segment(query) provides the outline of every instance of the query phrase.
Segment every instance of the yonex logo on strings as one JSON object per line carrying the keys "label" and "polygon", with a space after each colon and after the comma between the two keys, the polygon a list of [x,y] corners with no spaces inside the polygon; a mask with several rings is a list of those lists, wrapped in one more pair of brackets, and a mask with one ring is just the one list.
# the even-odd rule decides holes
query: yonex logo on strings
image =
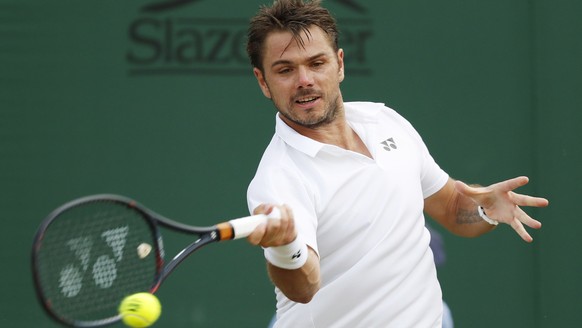
{"label": "yonex logo on strings", "polygon": [[392,149],[396,150],[397,148],[397,146],[393,138],[389,138],[384,141],[381,142],[381,143],[386,151],[391,151]]}
{"label": "yonex logo on strings", "polygon": [[65,297],[70,298],[77,296],[83,287],[84,276],[87,271],[90,271],[95,285],[103,290],[111,287],[117,278],[117,267],[116,262],[120,262],[123,258],[123,254],[127,239],[129,226],[110,229],[102,232],[100,236],[112,252],[113,257],[105,254],[99,256],[94,260],[91,269],[90,264],[92,258],[98,254],[93,254],[94,247],[100,249],[91,237],[85,236],[73,238],[67,241],[65,245],[74,254],[79,263],[69,263],[60,270],[59,279],[59,287],[61,292]]}

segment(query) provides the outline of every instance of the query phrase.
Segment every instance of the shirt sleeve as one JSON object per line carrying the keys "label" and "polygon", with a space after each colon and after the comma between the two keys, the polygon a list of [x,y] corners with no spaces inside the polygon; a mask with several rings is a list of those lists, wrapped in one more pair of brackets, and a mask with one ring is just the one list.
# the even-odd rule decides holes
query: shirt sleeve
{"label": "shirt sleeve", "polygon": [[425,199],[442,189],[448,180],[449,176],[436,162],[430,153],[421,136],[408,120],[407,120],[391,108],[385,106],[389,115],[391,115],[401,123],[403,128],[407,130],[408,132],[416,142],[420,150],[421,170],[421,175],[420,177],[422,190],[424,199]]}
{"label": "shirt sleeve", "polygon": [[289,167],[278,165],[272,165],[261,163],[255,176],[248,187],[247,194],[248,209],[252,213],[257,206],[264,203],[278,204],[279,205],[285,204],[289,206],[293,213],[296,228],[298,233],[305,242],[309,246],[319,254],[318,250],[316,237],[317,221],[313,196],[308,186],[298,172]]}

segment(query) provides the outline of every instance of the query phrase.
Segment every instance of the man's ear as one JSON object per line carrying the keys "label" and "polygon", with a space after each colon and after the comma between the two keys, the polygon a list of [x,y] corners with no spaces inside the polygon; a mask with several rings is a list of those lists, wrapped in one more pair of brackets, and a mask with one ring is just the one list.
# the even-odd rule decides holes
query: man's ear
{"label": "man's ear", "polygon": [[253,67],[253,72],[262,91],[265,97],[271,99],[271,94],[263,74],[261,70],[255,67],[254,69]]}
{"label": "man's ear", "polygon": [[339,49],[337,54],[339,70],[338,75],[339,73],[339,81],[341,82],[343,81],[345,76],[344,63],[344,53],[343,49]]}

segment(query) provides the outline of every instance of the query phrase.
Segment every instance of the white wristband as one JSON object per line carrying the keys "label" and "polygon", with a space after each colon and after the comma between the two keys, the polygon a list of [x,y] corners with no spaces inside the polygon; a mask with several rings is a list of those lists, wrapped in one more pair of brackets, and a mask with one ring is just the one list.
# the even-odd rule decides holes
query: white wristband
{"label": "white wristband", "polygon": [[308,255],[307,245],[298,237],[292,242],[286,245],[265,248],[264,251],[265,258],[272,264],[280,268],[291,270],[297,269],[301,267],[306,263]]}
{"label": "white wristband", "polygon": [[498,225],[498,221],[492,219],[487,216],[482,207],[483,206],[478,206],[478,212],[481,218],[488,223],[492,225]]}

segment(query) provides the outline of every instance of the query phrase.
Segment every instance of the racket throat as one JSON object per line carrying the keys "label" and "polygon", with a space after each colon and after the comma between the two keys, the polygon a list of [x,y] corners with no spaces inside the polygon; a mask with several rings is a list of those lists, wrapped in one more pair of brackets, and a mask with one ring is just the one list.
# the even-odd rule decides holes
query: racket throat
{"label": "racket throat", "polygon": [[209,234],[202,235],[200,239],[191,244],[180,252],[164,267],[158,285],[154,288],[157,290],[163,281],[175,270],[177,266],[181,263],[193,253],[204,246],[214,242],[218,242],[219,241],[217,233],[213,232]]}

